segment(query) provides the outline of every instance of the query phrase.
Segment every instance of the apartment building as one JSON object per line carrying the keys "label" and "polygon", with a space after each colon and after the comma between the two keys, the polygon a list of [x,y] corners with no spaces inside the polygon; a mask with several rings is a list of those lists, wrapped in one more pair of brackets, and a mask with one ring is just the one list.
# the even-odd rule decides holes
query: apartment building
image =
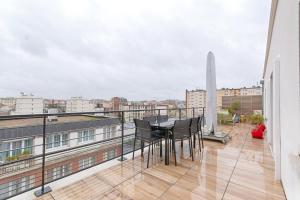
{"label": "apartment building", "polygon": [[281,181],[286,195],[287,199],[292,200],[300,200],[300,147],[300,94],[299,41],[300,36],[299,31],[300,24],[299,17],[299,12],[300,8],[298,0],[272,0],[272,4],[269,25],[268,37],[263,75],[264,87],[264,114],[266,119],[267,131],[267,140],[271,149],[275,162],[275,178]]}
{"label": "apartment building", "polygon": [[249,96],[251,95],[248,95],[244,96],[223,96],[222,99],[222,109],[228,109],[233,104],[231,103],[237,102],[240,104],[240,108],[237,112],[238,114],[247,115],[251,115],[254,113],[261,113],[263,108],[262,103],[262,95],[255,95]]}
{"label": "apartment building", "polygon": [[16,101],[15,110],[11,112],[12,115],[16,115],[33,114],[39,114],[44,113],[44,106],[43,99],[38,97],[35,97],[31,94],[29,95],[22,93],[21,92],[21,96],[16,98]]}
{"label": "apartment building", "polygon": [[[198,108],[194,110],[194,112],[198,113],[202,113],[202,109],[200,108],[199,107],[206,107],[206,92],[205,90],[197,89],[195,90],[186,90],[186,108],[193,108],[198,107]],[[193,112],[191,109],[187,110],[186,109],[186,114],[188,117],[192,117],[193,116]],[[195,116],[195,113],[194,114]]]}
{"label": "apartment building", "polygon": [[[81,148],[77,150],[68,151],[62,154],[58,154],[52,157],[46,158],[46,172],[45,170],[46,181],[49,182],[93,165],[115,157],[121,153],[120,144],[110,139],[120,136],[120,120],[115,118],[110,118],[90,116],[73,116],[71,117],[59,117],[57,122],[47,122],[46,137],[46,153],[69,149],[75,147],[84,145],[90,143],[103,142],[87,148]],[[34,119],[25,119],[0,121],[0,162],[9,164],[0,167],[0,190],[0,199],[7,197],[33,187],[41,183],[41,170],[40,166],[41,162],[40,158],[19,162],[17,166],[9,163],[20,158],[25,158],[40,155],[42,154],[42,145],[43,143],[41,119],[36,118]]]}
{"label": "apartment building", "polygon": [[44,106],[45,110],[52,109],[50,108],[55,108],[59,111],[57,112],[63,113],[61,112],[66,112],[66,100],[60,99],[44,99]]}
{"label": "apartment building", "polygon": [[[156,114],[154,108],[155,110],[155,104],[149,104],[142,102],[128,102],[128,104],[127,105],[123,105],[121,106],[121,110],[125,111],[132,110],[136,110],[138,111],[137,112],[132,111],[130,112],[125,112],[124,115],[125,121],[130,122],[134,120],[132,119],[139,118],[137,119],[142,119],[143,117],[148,116],[154,115]],[[139,111],[137,110],[142,110],[144,111]]]}
{"label": "apartment building", "polygon": [[9,108],[13,109],[15,108],[16,100],[14,97],[6,97],[4,98],[0,98],[0,105],[8,106]]}
{"label": "apartment building", "polygon": [[84,99],[81,97],[72,97],[72,98],[67,100],[66,103],[66,111],[67,113],[78,112],[94,112],[95,110],[95,106],[94,102],[90,100]]}
{"label": "apartment building", "polygon": [[[246,111],[242,113],[252,113],[257,110],[261,113],[262,107],[262,87],[258,86],[252,86],[254,87],[246,88],[247,87],[241,88],[226,88],[218,89],[216,93],[217,105],[217,112],[219,112],[223,109],[227,109],[231,104],[235,100],[236,100],[241,103],[242,101],[242,106],[244,111]],[[191,91],[186,90],[186,106],[187,108],[196,107],[205,107],[206,105],[206,91],[204,90],[189,90]],[[192,112],[190,109],[187,114],[188,116],[192,116]],[[244,96],[248,96],[249,97],[244,97]]]}
{"label": "apartment building", "polygon": [[241,90],[238,88],[223,88],[218,90],[217,90],[216,94],[217,104],[217,110],[218,112],[222,110],[223,105],[222,104],[222,98],[225,96],[240,96],[241,94]]}
{"label": "apartment building", "polygon": [[262,87],[260,86],[252,86],[254,87],[247,88],[245,87],[240,89],[240,92],[241,96],[258,96],[258,95],[262,96]]}
{"label": "apartment building", "polygon": [[126,98],[122,97],[113,97],[111,100],[111,102],[112,110],[116,110],[115,111],[121,110],[122,106],[127,105],[127,103],[128,103]]}

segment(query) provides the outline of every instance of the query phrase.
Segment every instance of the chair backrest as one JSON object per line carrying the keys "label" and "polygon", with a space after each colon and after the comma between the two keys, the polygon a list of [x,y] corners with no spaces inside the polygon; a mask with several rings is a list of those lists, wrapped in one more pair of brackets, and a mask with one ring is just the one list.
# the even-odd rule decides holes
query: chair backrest
{"label": "chair backrest", "polygon": [[159,115],[157,119],[158,122],[167,122],[168,120],[168,115]]}
{"label": "chair backrest", "polygon": [[191,121],[193,120],[189,119],[184,119],[186,120],[176,120],[174,124],[173,130],[173,134],[175,138],[180,138],[184,136],[190,136],[191,134],[190,127],[191,129]]}
{"label": "chair backrest", "polygon": [[136,129],[136,136],[140,136],[144,135],[151,134],[152,128],[151,130],[150,122],[146,120],[134,119],[134,121]]}
{"label": "chair backrest", "polygon": [[200,117],[195,117],[197,118],[192,118],[191,127],[191,133],[194,134],[198,132],[199,131],[199,127]]}
{"label": "chair backrest", "polygon": [[150,116],[146,117],[143,117],[143,120],[151,122],[149,123],[152,124],[156,123],[157,119],[157,116]]}

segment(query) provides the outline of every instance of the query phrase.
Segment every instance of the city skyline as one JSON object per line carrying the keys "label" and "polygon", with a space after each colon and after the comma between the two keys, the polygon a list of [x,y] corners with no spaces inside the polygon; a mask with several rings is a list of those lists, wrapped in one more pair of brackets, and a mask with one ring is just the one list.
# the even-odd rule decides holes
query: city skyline
{"label": "city skyline", "polygon": [[[23,95],[31,95],[34,97],[41,98],[47,100],[66,100],[74,98],[80,98],[94,100],[105,100],[109,101],[113,99],[115,97],[121,97],[125,98],[129,101],[133,101],[131,102],[137,101],[141,101],[139,102],[146,101],[163,101],[172,100],[185,101],[185,90],[183,92],[182,98],[176,98],[158,99],[130,99],[125,96],[115,95],[107,98],[97,97],[91,98],[84,96],[79,96],[81,95],[75,96],[71,96],[63,98],[59,98],[47,96],[41,96],[37,95],[34,93],[19,92],[19,93],[13,96],[0,96],[0,98],[17,98]],[[247,86],[232,88],[217,88],[217,90],[238,89],[247,88],[260,87],[261,89],[261,85],[252,85],[252,86],[245,87]],[[187,90],[194,91],[198,90],[202,90],[206,91],[205,89],[195,87],[197,88],[190,89],[192,88],[186,89]]]}

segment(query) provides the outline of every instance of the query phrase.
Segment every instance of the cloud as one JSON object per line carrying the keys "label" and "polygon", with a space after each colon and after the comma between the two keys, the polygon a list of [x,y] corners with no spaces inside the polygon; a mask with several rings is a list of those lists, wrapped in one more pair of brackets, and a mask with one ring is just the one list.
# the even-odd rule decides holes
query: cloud
{"label": "cloud", "polygon": [[0,8],[0,82],[1,86],[0,91],[1,96],[15,96],[22,91],[45,97],[66,98],[73,96],[83,96],[89,98],[109,98],[113,96],[122,96],[132,99],[160,99],[173,98],[184,99],[185,89],[205,88],[205,77],[206,53],[211,50],[215,53],[217,69],[217,87],[234,87],[249,86],[258,82],[261,77],[262,72],[267,32],[267,25],[270,6],[270,1],[250,0],[212,0],[208,1],[200,0],[166,0],[162,1],[154,0],[130,0],[126,1],[118,0],[105,1],[87,0],[72,1],[60,0],[46,2],[29,0],[19,1],[5,1]]}

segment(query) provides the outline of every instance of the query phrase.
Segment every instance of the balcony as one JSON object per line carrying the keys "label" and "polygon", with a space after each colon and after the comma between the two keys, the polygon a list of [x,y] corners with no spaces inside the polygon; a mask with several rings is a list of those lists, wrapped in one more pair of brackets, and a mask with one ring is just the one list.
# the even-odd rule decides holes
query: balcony
{"label": "balcony", "polygon": [[[101,124],[102,129],[96,127],[94,132],[85,132],[77,127],[77,135],[72,134],[76,125],[75,113],[71,121],[66,121],[65,114],[61,116],[63,122],[69,124],[61,126],[71,128],[72,131],[61,130],[65,133],[70,132],[66,140],[56,136],[51,143],[59,149],[46,149],[50,142],[46,140],[54,126],[56,131],[60,128],[61,124],[46,121],[45,115],[41,116],[29,116],[32,124],[39,126],[39,130],[45,133],[43,137],[38,134],[33,136],[32,154],[26,158],[20,158],[10,161],[4,161],[0,166],[2,171],[0,175],[2,198],[12,197],[18,199],[34,198],[33,193],[42,186],[51,186],[52,191],[35,199],[154,199],[259,199],[285,199],[281,183],[274,180],[274,163],[267,144],[265,140],[252,139],[249,133],[252,126],[247,124],[240,124],[236,126],[225,126],[219,127],[232,136],[232,140],[226,145],[204,140],[204,148],[200,154],[196,144],[194,161],[189,157],[188,142],[184,143],[183,148],[177,142],[177,167],[174,163],[174,157],[170,156],[170,165],[166,165],[160,158],[157,146],[150,158],[150,167],[146,169],[146,151],[143,157],[139,155],[133,160],[131,158],[133,133],[135,129],[131,122],[134,117],[123,112],[116,113],[103,113],[103,117],[86,120],[86,116],[93,113],[80,113],[80,122],[84,121],[90,124]],[[198,116],[203,114],[193,109],[189,110],[176,110],[166,111],[170,118],[180,118],[187,117],[191,114]],[[109,126],[97,120],[113,119],[112,125],[117,129],[105,130]],[[163,110],[145,111],[134,110],[134,113],[141,112],[151,114],[160,114]],[[128,158],[123,161],[118,161],[117,158]],[[139,154],[140,145],[137,146],[137,154]],[[45,143],[37,143],[44,138]],[[37,117],[38,123],[31,118]],[[6,118],[2,123],[8,122]],[[22,148],[28,148],[22,144]],[[44,146],[45,152],[41,151]],[[80,124],[86,127],[85,123]]]}
{"label": "balcony", "polygon": [[170,199],[174,200],[179,199],[273,199],[285,199],[284,193],[280,182],[273,181],[274,164],[266,143],[263,141],[252,139],[249,135],[250,125],[240,125],[234,128],[227,126],[222,128],[230,133],[233,137],[232,141],[225,146],[221,144],[213,142],[205,141],[204,153],[196,153],[195,161],[193,163],[189,157],[188,149],[184,148],[183,152],[178,152],[179,164],[176,168],[172,159],[170,165],[166,166],[158,160],[155,154],[152,158],[151,167],[146,170],[144,160],[141,156],[134,160],[129,159],[121,163],[98,172],[88,177],[63,188],[54,191],[38,199],[115,199]]}

